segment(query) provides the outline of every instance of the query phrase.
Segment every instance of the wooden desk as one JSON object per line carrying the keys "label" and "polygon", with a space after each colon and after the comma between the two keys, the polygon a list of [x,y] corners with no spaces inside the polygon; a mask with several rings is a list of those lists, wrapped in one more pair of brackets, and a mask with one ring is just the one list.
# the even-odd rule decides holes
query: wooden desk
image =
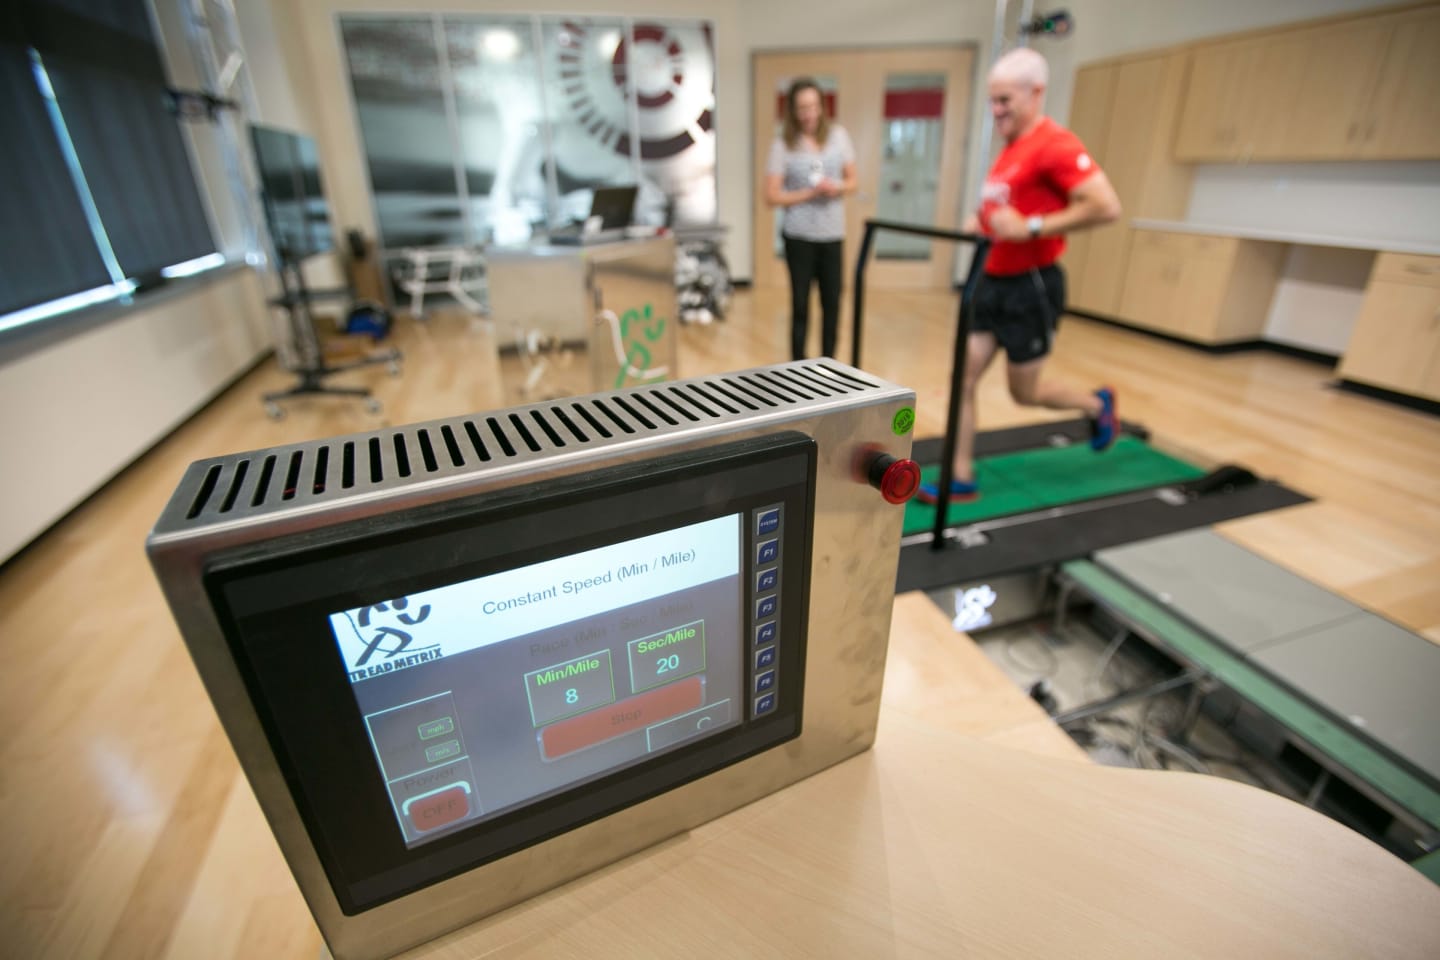
{"label": "wooden desk", "polygon": [[873,750],[710,824],[404,955],[409,960],[454,960],[479,957],[994,957],[1440,957],[1440,891],[1414,870],[1353,832],[1295,803],[1230,781],[1187,774],[1107,769],[1083,763],[1083,755],[918,593],[897,599],[879,736]]}

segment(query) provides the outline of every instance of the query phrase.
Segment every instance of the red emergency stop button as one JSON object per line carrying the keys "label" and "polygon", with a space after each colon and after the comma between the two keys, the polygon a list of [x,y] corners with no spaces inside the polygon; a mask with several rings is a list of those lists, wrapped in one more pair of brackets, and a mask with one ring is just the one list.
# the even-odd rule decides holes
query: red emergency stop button
{"label": "red emergency stop button", "polygon": [[921,482],[921,469],[914,461],[907,458],[900,459],[884,454],[878,454],[869,464],[867,479],[871,485],[877,488],[887,502],[894,504],[903,504],[913,497],[918,490]]}

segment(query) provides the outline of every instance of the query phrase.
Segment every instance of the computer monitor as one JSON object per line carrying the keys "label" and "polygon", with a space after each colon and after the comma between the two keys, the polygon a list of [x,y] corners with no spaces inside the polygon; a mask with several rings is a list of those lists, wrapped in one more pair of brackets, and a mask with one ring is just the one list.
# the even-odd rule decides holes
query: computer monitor
{"label": "computer monitor", "polygon": [[334,242],[315,143],[310,137],[281,129],[259,125],[251,125],[251,135],[260,178],[261,193],[268,226],[278,254],[285,262],[296,263],[312,255],[333,250]]}
{"label": "computer monitor", "polygon": [[635,185],[611,187],[598,187],[594,189],[590,213],[590,217],[601,216],[601,230],[610,230],[621,229],[631,226],[638,189]]}

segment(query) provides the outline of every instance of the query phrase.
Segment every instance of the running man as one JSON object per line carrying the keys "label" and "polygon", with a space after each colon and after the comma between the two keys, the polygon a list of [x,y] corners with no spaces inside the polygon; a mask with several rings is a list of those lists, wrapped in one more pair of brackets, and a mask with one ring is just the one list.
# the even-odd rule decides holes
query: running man
{"label": "running man", "polygon": [[[1010,393],[1019,405],[1078,410],[1091,420],[1091,447],[1098,452],[1109,449],[1119,432],[1114,389],[1105,386],[1090,394],[1041,377],[1065,300],[1065,277],[1057,261],[1065,249],[1065,233],[1117,220],[1122,209],[1109,179],[1093,161],[1077,136],[1042,113],[1049,69],[1042,55],[1024,47],[1001,56],[989,74],[988,94],[995,130],[1005,142],[983,186],[981,208],[964,223],[964,232],[982,232],[994,240],[975,298],[973,328],[969,334],[961,416],[957,437],[951,499],[971,499],[979,494],[974,471],[975,403],[977,383],[1001,346],[1005,349]],[[923,485],[918,498],[933,504],[938,498],[938,484]]]}

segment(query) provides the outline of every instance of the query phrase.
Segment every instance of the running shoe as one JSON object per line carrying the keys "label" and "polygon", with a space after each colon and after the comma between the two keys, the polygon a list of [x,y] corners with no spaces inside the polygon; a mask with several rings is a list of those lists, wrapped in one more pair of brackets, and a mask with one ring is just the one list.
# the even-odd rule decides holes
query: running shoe
{"label": "running shoe", "polygon": [[[979,495],[978,484],[974,481],[965,481],[956,479],[951,482],[951,502],[963,502],[973,500]],[[937,504],[939,499],[939,482],[922,484],[916,496],[920,502],[931,505]]]}
{"label": "running shoe", "polygon": [[1103,405],[1099,416],[1090,420],[1091,437],[1090,444],[1094,451],[1101,452],[1109,449],[1120,436],[1120,423],[1117,413],[1117,399],[1114,387],[1104,387],[1094,392]]}

